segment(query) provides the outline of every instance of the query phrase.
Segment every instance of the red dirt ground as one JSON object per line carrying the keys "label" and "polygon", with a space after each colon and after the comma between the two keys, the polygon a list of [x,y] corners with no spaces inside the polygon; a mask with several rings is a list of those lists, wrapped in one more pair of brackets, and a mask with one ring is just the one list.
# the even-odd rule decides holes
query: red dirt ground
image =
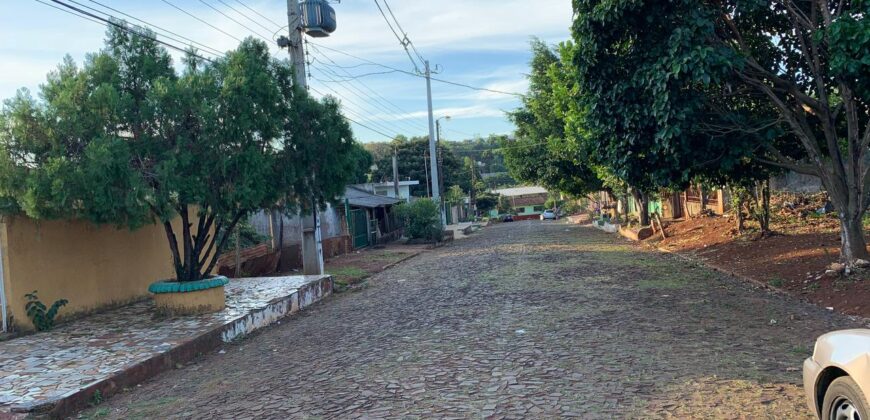
{"label": "red dirt ground", "polygon": [[823,275],[828,265],[838,259],[840,243],[836,220],[829,217],[773,221],[772,227],[776,234],[765,238],[758,238],[757,232],[737,236],[734,219],[727,217],[701,217],[673,223],[666,227],[667,239],[661,240],[658,235],[648,241],[661,248],[700,258],[709,264],[755,280],[807,300],[823,307],[833,307],[836,311],[852,315],[870,317],[870,272],[855,273],[849,276],[831,278]]}

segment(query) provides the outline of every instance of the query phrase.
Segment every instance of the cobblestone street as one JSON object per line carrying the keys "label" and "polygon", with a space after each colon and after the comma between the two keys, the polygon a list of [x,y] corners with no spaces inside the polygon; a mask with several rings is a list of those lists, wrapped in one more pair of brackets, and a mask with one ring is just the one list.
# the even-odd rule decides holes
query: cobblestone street
{"label": "cobblestone street", "polygon": [[531,221],[495,225],[446,247],[427,252],[370,278],[364,287],[332,297],[279,324],[106,401],[81,415],[102,418],[485,418],[790,418],[809,418],[800,384],[800,362],[810,354],[815,337],[829,330],[859,325],[845,318],[783,296],[771,294],[678,259],[630,244],[620,237],[589,228],[556,222]]}

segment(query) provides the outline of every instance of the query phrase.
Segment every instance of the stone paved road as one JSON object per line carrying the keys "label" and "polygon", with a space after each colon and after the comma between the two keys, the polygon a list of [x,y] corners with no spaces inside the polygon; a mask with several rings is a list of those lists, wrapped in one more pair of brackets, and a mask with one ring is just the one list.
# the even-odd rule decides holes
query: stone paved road
{"label": "stone paved road", "polygon": [[82,415],[115,418],[485,418],[806,418],[798,368],[811,349],[814,337],[828,330],[857,325],[841,317],[781,296],[767,293],[667,256],[640,248],[591,228],[533,221],[494,226],[457,243],[422,255],[373,277],[366,288],[338,295],[275,327],[204,357],[196,363],[160,376],[153,381],[115,397]]}

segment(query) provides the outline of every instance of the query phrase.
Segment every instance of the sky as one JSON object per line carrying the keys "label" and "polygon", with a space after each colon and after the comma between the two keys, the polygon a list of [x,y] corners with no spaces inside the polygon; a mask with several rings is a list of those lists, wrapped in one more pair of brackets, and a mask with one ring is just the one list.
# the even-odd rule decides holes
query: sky
{"label": "sky", "polygon": [[[519,93],[526,92],[530,40],[533,36],[553,44],[569,39],[572,14],[570,0],[387,0],[394,16],[422,56],[440,71],[435,78],[482,88]],[[426,88],[425,79],[368,63],[373,62],[404,71],[414,72],[414,66],[378,9],[375,0],[347,0],[333,4],[338,22],[337,30],[327,38],[307,38],[312,95],[328,94],[339,98],[360,142],[387,141],[396,135],[428,135]],[[102,47],[106,27],[32,0],[2,0],[0,6],[0,98],[11,98],[19,88],[27,88],[37,97],[39,86],[68,53],[77,63]],[[275,57],[286,58],[287,52],[278,48],[273,39],[286,32],[286,0],[61,0],[69,4],[105,17],[86,6],[121,18],[119,11],[221,52],[233,49],[246,35],[269,39]],[[434,115],[441,120],[443,139],[456,140],[514,131],[504,113],[521,105],[518,97],[456,86],[432,81]],[[191,42],[177,37],[169,42],[185,47]],[[383,0],[378,0],[386,15],[390,17]]]}

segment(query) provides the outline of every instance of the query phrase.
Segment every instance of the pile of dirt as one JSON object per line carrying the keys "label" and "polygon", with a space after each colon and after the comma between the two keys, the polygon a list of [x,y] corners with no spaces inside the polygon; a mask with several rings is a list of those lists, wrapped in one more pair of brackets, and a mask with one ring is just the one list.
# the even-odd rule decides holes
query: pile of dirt
{"label": "pile of dirt", "polygon": [[648,240],[663,249],[696,257],[711,265],[801,297],[820,306],[833,308],[839,312],[870,317],[870,272],[858,272],[848,276],[824,276],[827,267],[838,259],[840,243],[835,221],[833,230],[830,223],[820,222],[816,224],[796,222],[790,218],[777,217],[772,225],[775,234],[762,238],[754,233],[736,234],[735,223],[732,217],[702,217],[680,222],[673,222],[666,227],[667,239],[659,241],[658,237]]}

